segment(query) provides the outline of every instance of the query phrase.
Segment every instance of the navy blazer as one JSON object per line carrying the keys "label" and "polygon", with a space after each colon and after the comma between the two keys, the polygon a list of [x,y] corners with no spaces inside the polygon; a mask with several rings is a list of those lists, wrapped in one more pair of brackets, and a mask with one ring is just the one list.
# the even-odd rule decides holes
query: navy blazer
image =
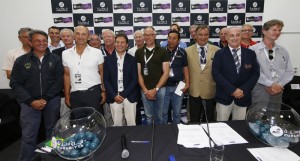
{"label": "navy blazer", "polygon": [[[126,53],[124,58],[123,71],[123,81],[124,89],[123,91],[119,93],[123,98],[127,98],[131,103],[139,101],[138,100],[138,96],[139,92],[137,67],[137,63],[134,57],[127,53]],[[114,52],[110,55],[105,57],[104,66],[104,72],[103,76],[105,88],[107,92],[107,103],[111,103],[115,102],[114,99],[118,94],[118,72],[117,61],[117,57],[115,52]]]}
{"label": "navy blazer", "polygon": [[[260,70],[259,65],[257,61],[255,52],[249,49],[241,47],[241,67],[238,75],[236,71],[236,66],[231,52],[228,46],[217,51],[214,57],[212,65],[212,75],[216,83],[216,101],[222,104],[227,105],[231,104],[234,99],[235,104],[239,106],[251,106],[251,92],[253,88],[257,82],[260,74]],[[244,97],[240,99],[236,99],[235,97],[231,96],[238,87],[244,92]]]}

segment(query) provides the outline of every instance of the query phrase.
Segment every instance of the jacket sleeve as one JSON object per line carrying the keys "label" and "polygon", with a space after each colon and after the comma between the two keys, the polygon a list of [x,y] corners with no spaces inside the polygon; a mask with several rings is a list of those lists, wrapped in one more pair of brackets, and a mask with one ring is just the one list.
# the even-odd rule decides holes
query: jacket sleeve
{"label": "jacket sleeve", "polygon": [[[105,87],[108,97],[108,103],[110,103],[114,102],[114,99],[117,95],[118,94],[114,91],[113,84],[114,83],[113,80],[109,79],[111,78],[110,75],[111,74],[109,70],[110,68],[110,64],[109,66],[110,62],[112,64],[110,61],[109,56],[105,57],[103,73],[103,79]],[[109,96],[111,99],[113,100],[109,100]]]}
{"label": "jacket sleeve", "polygon": [[218,85],[225,91],[227,95],[231,95],[236,89],[236,87],[229,82],[224,76],[222,72],[223,69],[221,69],[226,67],[222,66],[223,56],[224,51],[222,49],[217,51],[214,57],[212,65],[212,74],[213,78]]}
{"label": "jacket sleeve", "polygon": [[52,98],[58,95],[61,90],[63,89],[63,75],[64,71],[62,63],[62,60],[58,58],[57,59],[55,69],[55,79],[54,83],[50,86],[47,92],[46,91],[43,97],[46,101],[48,101]]}
{"label": "jacket sleeve", "polygon": [[17,59],[14,64],[12,71],[12,72],[10,80],[10,87],[11,87],[13,92],[18,100],[23,103],[25,103],[29,105],[34,101],[34,99],[30,93],[23,86],[26,80],[25,76],[22,74],[24,73],[22,70],[23,68],[21,64],[21,60],[19,59]]}

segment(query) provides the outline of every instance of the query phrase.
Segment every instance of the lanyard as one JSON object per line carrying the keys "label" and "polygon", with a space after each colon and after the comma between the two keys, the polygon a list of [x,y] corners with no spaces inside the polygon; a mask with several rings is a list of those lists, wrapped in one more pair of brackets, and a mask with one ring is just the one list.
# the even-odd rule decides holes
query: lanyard
{"label": "lanyard", "polygon": [[155,51],[153,48],[153,51],[149,58],[147,60],[146,57],[146,49],[144,47],[144,55],[145,65],[146,67],[148,62],[149,62],[153,55]]}
{"label": "lanyard", "polygon": [[[170,64],[170,68],[177,54],[179,47],[177,47],[177,48],[169,64]],[[166,48],[167,50],[167,47]]]}

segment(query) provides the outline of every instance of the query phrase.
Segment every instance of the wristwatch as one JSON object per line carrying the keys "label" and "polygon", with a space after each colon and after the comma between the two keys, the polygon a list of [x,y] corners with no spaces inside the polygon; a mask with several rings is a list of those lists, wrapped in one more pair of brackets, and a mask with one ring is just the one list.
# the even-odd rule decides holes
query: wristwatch
{"label": "wristwatch", "polygon": [[156,87],[155,90],[158,91],[159,91],[160,88]]}

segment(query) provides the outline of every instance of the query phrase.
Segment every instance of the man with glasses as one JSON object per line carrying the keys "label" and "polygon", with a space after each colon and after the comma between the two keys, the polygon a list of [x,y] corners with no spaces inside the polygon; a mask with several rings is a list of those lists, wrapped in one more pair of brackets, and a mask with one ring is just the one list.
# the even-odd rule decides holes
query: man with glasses
{"label": "man with glasses", "polygon": [[290,58],[288,52],[284,47],[279,45],[275,42],[281,34],[282,29],[284,25],[281,20],[274,19],[269,21],[265,22],[262,28],[263,40],[259,43],[255,45],[250,47],[250,49],[254,50],[257,56],[258,62],[260,65],[260,76],[258,81],[252,92],[252,103],[256,103],[262,101],[273,101],[282,102],[283,87],[293,79],[294,73]]}
{"label": "man with glasses", "polygon": [[216,83],[216,101],[217,121],[228,121],[230,114],[232,114],[232,120],[244,120],[245,118],[247,107],[251,105],[251,91],[255,85],[259,77],[259,66],[256,59],[256,54],[251,50],[240,46],[241,38],[242,33],[240,27],[231,27],[227,29],[226,35],[226,39],[228,43],[228,46],[217,51],[214,58],[212,66],[212,74],[214,79]]}
{"label": "man with glasses", "polygon": [[241,46],[246,48],[250,48],[249,47],[254,45],[258,43],[256,42],[251,39],[253,35],[253,26],[250,24],[244,24],[242,27],[242,33]]}
{"label": "man with glasses", "polygon": [[223,27],[220,31],[219,34],[219,38],[220,38],[219,42],[213,42],[213,45],[220,47],[218,48],[223,48],[227,46],[227,42],[225,37],[226,35],[226,33],[227,27]]}
{"label": "man with glasses", "polygon": [[163,111],[165,91],[166,91],[165,84],[169,76],[170,67],[169,62],[169,58],[167,54],[165,49],[160,47],[155,41],[156,35],[155,29],[152,27],[147,27],[144,31],[145,43],[144,47],[137,50],[135,56],[137,61],[138,69],[138,79],[141,89],[142,99],[146,116],[147,124],[151,124],[155,121],[155,124],[162,124],[163,120],[162,115],[163,117]]}

